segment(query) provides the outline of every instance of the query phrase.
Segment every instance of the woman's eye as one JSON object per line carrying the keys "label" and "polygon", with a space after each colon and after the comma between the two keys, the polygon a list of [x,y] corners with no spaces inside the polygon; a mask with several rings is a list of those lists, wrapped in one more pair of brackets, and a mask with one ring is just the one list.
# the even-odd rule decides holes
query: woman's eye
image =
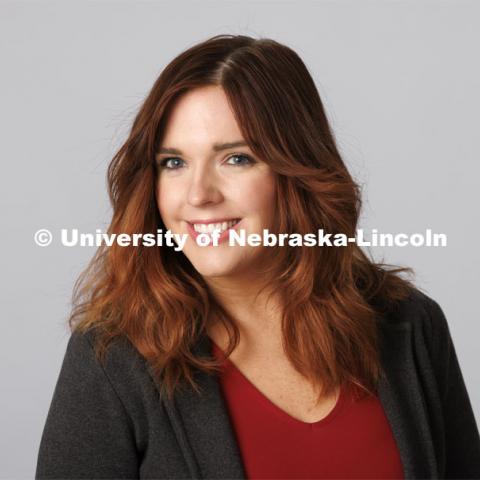
{"label": "woman's eye", "polygon": [[[245,165],[252,164],[254,163],[253,159],[247,155],[239,154],[235,154],[231,156],[230,156],[227,162],[228,164],[237,166],[241,166]],[[240,161],[236,161],[236,159],[240,159]],[[229,161],[234,160],[233,163]]]}
{"label": "woman's eye", "polygon": [[160,167],[163,168],[172,170],[177,169],[181,166],[181,162],[183,162],[184,161],[180,159],[175,157],[170,157],[172,158],[166,158],[162,161],[160,163]]}
{"label": "woman's eye", "polygon": [[[250,156],[242,154],[234,154],[229,157],[226,163],[230,165],[236,166],[240,166],[249,165],[255,163],[253,159]],[[183,160],[177,157],[170,157],[162,160],[159,164],[160,169],[172,170],[176,170],[182,167],[184,162]]]}

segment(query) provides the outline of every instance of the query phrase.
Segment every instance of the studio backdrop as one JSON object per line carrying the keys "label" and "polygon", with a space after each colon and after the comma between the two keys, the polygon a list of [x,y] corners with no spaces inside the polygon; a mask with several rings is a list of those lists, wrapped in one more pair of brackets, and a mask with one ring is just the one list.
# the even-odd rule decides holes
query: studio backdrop
{"label": "studio backdrop", "polygon": [[106,187],[107,166],[128,135],[133,119],[159,73],[180,52],[217,34],[242,34],[257,38],[271,38],[294,49],[304,61],[318,89],[343,160],[361,189],[363,203],[359,225],[370,237],[373,231],[425,235],[429,232],[442,234],[447,243],[438,245],[414,244],[364,247],[376,260],[414,269],[416,285],[437,301],[445,313],[476,419],[480,419],[479,322],[478,304],[480,259],[479,238],[480,177],[477,116],[480,109],[480,70],[477,58],[480,41],[480,4],[475,1],[366,1],[144,1],[0,1],[0,117],[2,137],[0,206],[2,210],[1,289],[2,319],[0,329],[0,478],[22,479],[34,476],[40,439],[69,337],[68,325],[74,282],[94,255],[96,247],[61,244],[61,229],[92,233],[106,231],[112,214]]}

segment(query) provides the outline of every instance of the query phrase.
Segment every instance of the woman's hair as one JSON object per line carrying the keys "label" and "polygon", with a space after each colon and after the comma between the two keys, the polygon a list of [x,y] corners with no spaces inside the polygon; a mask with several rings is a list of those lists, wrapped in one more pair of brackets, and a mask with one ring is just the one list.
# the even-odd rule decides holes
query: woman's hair
{"label": "woman's hair", "polygon": [[[115,155],[108,168],[108,187],[114,214],[107,233],[157,233],[157,229],[166,230],[159,213],[155,192],[157,181],[155,158],[172,107],[182,94],[196,88],[213,85],[223,88],[245,140],[256,155],[270,166],[276,177],[275,222],[278,232],[306,234],[322,229],[328,233],[355,236],[361,206],[360,189],[347,170],[338,150],[315,84],[302,60],[292,49],[271,39],[256,39],[241,35],[217,35],[184,51],[163,69],[139,110],[127,140]],[[271,292],[281,292],[282,328],[285,351],[293,365],[318,387],[319,395],[330,393],[339,385],[348,383],[357,394],[374,393],[382,373],[377,334],[377,318],[410,293],[414,284],[400,276],[401,272],[414,273],[410,268],[393,268],[369,259],[355,242],[342,247],[279,247],[273,249],[271,261],[263,276]],[[121,247],[115,244],[110,247],[101,246],[75,284],[69,326],[74,330],[96,329],[95,354],[103,361],[109,342],[120,335],[126,337],[146,360],[169,397],[184,380],[199,392],[194,376],[194,368],[210,373],[220,372],[220,362],[213,358],[194,355],[193,348],[213,317],[222,322],[229,331],[228,357],[241,337],[234,320],[213,296],[204,280],[181,251],[177,252],[172,247]]]}

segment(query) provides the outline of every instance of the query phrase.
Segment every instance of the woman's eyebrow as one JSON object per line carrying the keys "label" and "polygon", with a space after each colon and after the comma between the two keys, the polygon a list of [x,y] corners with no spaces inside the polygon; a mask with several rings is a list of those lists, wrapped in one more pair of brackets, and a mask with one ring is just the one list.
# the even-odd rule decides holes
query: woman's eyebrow
{"label": "woman's eyebrow", "polygon": [[[249,146],[245,141],[234,141],[236,142],[220,143],[216,143],[212,145],[212,150],[216,152],[228,149],[244,146]],[[167,147],[163,147],[158,150],[157,154],[169,154],[182,155],[183,153],[179,149]]]}

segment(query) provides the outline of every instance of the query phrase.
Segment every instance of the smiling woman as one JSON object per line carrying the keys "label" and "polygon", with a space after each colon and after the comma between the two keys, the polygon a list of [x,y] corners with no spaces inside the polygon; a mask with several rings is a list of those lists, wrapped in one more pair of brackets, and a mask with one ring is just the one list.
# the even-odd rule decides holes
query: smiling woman
{"label": "smiling woman", "polygon": [[74,307],[70,319],[71,335],[41,441],[36,476],[40,478],[480,478],[480,441],[472,409],[445,317],[440,306],[401,275],[412,271],[374,262],[354,243],[340,247],[278,246],[274,248],[221,244],[216,248],[202,248],[193,240],[201,233],[226,235],[241,228],[250,236],[267,230],[275,234],[306,235],[319,230],[354,238],[361,209],[360,191],[340,156],[315,84],[303,62],[292,49],[273,40],[220,34],[186,50],[165,67],[136,116],[129,136],[108,167],[108,179],[113,215],[108,234],[152,233],[169,230],[175,235],[188,235],[184,248],[102,245],[75,286]]}

